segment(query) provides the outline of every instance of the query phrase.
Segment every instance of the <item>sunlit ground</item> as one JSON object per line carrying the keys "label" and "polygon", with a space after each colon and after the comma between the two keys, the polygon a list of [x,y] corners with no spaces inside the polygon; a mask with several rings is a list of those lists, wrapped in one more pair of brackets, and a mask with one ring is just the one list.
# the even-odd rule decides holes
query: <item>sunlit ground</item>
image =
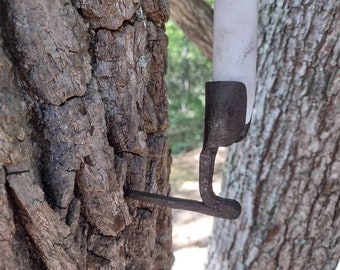
{"label": "sunlit ground", "polygon": [[[173,243],[175,259],[175,263],[172,269],[177,270],[193,269],[198,270],[205,269],[205,265],[207,257],[207,248],[212,230],[213,221],[213,217],[208,216],[194,212],[178,210],[173,210]],[[170,178],[172,189],[172,195],[179,197],[200,200],[198,188],[198,170],[200,148],[190,152],[173,156],[173,160]],[[223,165],[225,161],[226,153],[226,148],[220,150],[216,156],[215,165],[215,171],[213,188],[217,195],[220,191],[220,185],[222,177]]]}

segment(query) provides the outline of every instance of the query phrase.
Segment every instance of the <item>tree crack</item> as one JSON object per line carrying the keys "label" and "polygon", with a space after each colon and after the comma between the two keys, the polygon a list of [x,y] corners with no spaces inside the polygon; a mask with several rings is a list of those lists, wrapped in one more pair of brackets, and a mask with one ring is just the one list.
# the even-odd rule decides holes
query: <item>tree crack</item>
{"label": "tree crack", "polygon": [[24,170],[18,171],[8,172],[5,167],[6,178],[8,176],[15,175],[19,175],[24,173],[28,173],[31,171],[29,170]]}

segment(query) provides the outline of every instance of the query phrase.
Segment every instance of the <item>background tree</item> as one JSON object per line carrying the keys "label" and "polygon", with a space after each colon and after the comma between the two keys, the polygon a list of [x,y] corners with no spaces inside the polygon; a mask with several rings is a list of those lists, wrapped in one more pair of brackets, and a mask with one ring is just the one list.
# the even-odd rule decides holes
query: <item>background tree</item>
{"label": "background tree", "polygon": [[[222,195],[240,200],[243,206],[243,212],[237,221],[216,220],[209,255],[208,269],[334,269],[340,257],[340,151],[339,145],[340,125],[339,117],[340,113],[340,83],[339,60],[340,51],[339,32],[339,3],[335,1],[287,1],[265,0],[260,2],[258,78],[257,94],[251,129],[246,140],[230,148],[225,175],[225,181]],[[193,17],[204,12],[195,8],[195,0],[188,0],[186,5],[193,7],[185,17]],[[179,4],[179,0],[172,0]]]}
{"label": "background tree", "polygon": [[169,15],[168,2],[161,0],[121,0],[107,4],[103,2],[74,0],[45,1],[41,0],[15,1],[0,0],[0,165],[0,269],[170,269],[172,263],[170,210],[144,206],[137,202],[127,203],[123,196],[123,187],[168,194],[169,156],[165,131],[168,126],[166,89],[164,81],[167,39],[164,33],[164,23]]}
{"label": "background tree", "polygon": [[171,19],[166,25],[166,33],[169,39],[168,54],[168,66],[166,79],[168,91],[170,126],[168,132],[171,148],[171,152],[175,154],[181,152],[191,150],[202,146],[204,106],[204,83],[211,80],[211,64],[198,48],[193,45],[184,34],[182,30],[176,26]]}
{"label": "background tree", "polygon": [[170,0],[171,14],[171,19],[166,25],[166,33],[169,39],[168,54],[168,69],[166,79],[168,88],[169,108],[170,127],[168,131],[171,145],[171,150],[174,154],[185,151],[189,151],[202,146],[204,114],[204,103],[205,99],[204,94],[204,83],[211,80],[212,70],[211,60],[212,58],[212,34],[213,0],[201,1],[202,0],[184,1]]}
{"label": "background tree", "polygon": [[213,30],[213,10],[212,8],[213,0],[192,0],[186,1],[174,0],[170,0],[171,12],[171,18],[185,33],[188,39],[194,43],[209,60],[212,60],[212,52]]}

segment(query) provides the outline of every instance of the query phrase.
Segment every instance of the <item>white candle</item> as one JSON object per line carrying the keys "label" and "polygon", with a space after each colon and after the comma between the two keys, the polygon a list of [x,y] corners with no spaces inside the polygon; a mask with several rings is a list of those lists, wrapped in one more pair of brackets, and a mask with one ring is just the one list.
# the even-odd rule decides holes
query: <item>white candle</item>
{"label": "white candle", "polygon": [[251,119],[252,110],[255,98],[256,78],[257,37],[258,11],[258,0],[215,0],[214,5],[214,26],[213,49],[213,81],[238,81],[244,83],[247,89],[247,104],[246,125]]}

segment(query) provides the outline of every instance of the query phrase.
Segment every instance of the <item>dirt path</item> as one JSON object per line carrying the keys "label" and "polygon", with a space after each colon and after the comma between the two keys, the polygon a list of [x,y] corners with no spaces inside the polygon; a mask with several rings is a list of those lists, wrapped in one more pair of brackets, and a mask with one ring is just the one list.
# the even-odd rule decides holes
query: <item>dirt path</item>
{"label": "dirt path", "polygon": [[[192,269],[199,270],[204,268],[207,255],[207,247],[212,229],[213,221],[212,217],[189,211],[173,210],[173,244],[176,260],[172,270],[182,270],[189,269],[188,266]],[[198,167],[200,148],[190,152],[173,156],[172,170],[170,177],[173,196],[200,200],[198,188]],[[226,148],[219,150],[215,161],[214,190],[217,195],[220,191],[220,185],[222,177],[223,165],[225,161],[226,153]]]}

